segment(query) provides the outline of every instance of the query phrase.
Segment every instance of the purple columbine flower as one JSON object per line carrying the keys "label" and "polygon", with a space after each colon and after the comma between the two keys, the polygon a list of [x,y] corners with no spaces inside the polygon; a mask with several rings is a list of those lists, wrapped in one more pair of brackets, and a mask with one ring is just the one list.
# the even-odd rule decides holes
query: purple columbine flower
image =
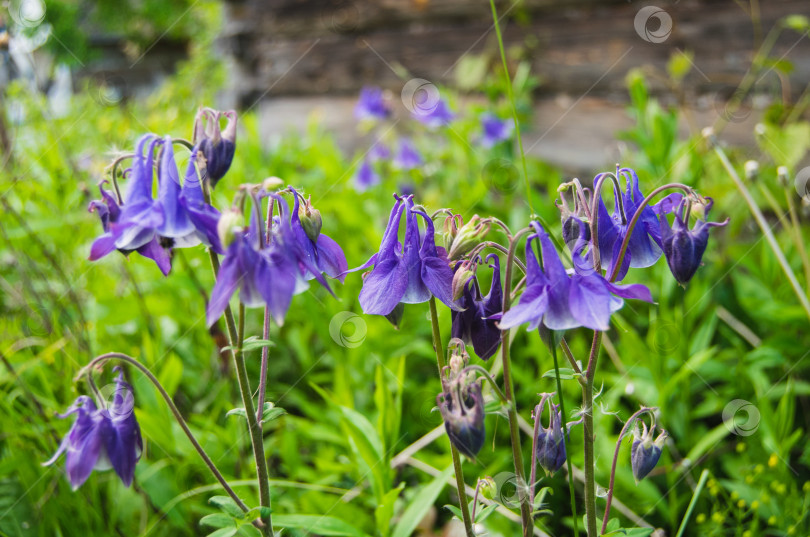
{"label": "purple columbine flower", "polygon": [[648,430],[646,424],[642,423],[643,429],[640,433],[637,423],[634,429],[634,438],[631,450],[631,466],[635,481],[638,483],[651,472],[656,465],[662,453],[662,447],[668,435],[666,431],[662,431],[657,438],[653,440],[653,429]]}
{"label": "purple columbine flower", "polygon": [[411,115],[415,119],[432,129],[438,128],[447,124],[455,118],[455,114],[450,109],[445,100],[440,98],[434,103],[425,103],[421,105],[417,105]]}
{"label": "purple columbine flower", "polygon": [[[466,364],[466,359],[454,354],[450,361],[451,366],[447,366],[443,372],[442,382],[443,392],[437,396],[437,404],[443,419],[446,431],[450,440],[460,453],[473,460],[483,446],[485,439],[485,412],[480,380],[475,380],[475,373],[462,370]],[[449,372],[449,377],[444,378],[444,372]]]}
{"label": "purple columbine flower", "polygon": [[506,120],[501,120],[494,115],[488,113],[481,116],[481,124],[482,134],[480,140],[481,145],[486,148],[490,148],[500,142],[507,140],[511,137],[513,130],[513,123]]}
{"label": "purple columbine flower", "polygon": [[[310,201],[306,199],[304,205],[300,205],[300,195],[294,189],[290,188],[295,197],[294,205],[291,218],[291,228],[296,241],[311,266],[317,267],[318,271],[323,273],[330,277],[343,282],[348,266],[345,256],[340,246],[332,239],[324,234],[320,233],[321,223],[320,213],[312,207]],[[308,271],[305,276],[308,281],[317,276]],[[318,222],[316,224],[304,225],[314,220]]]}
{"label": "purple columbine flower", "polygon": [[391,110],[385,100],[382,89],[378,87],[367,87],[362,87],[359,99],[355,107],[354,112],[355,118],[359,120],[383,120],[391,117]]}
{"label": "purple columbine flower", "polygon": [[354,178],[355,187],[357,191],[362,192],[380,183],[381,179],[379,175],[374,170],[369,159],[364,159],[360,167],[358,168]]}
{"label": "purple columbine flower", "polygon": [[85,482],[93,470],[104,470],[112,468],[127,487],[133,481],[135,466],[142,453],[143,447],[140,429],[134,414],[134,400],[131,386],[124,381],[121,371],[115,380],[116,388],[112,404],[107,408],[98,408],[89,396],[79,396],[66,413],[58,416],[63,418],[76,414],[76,419],[54,456],[42,465],[52,465],[62,453],[66,453],[66,472],[74,491]]}
{"label": "purple columbine flower", "polygon": [[539,423],[535,425],[536,437],[534,442],[536,462],[550,475],[556,473],[563,465],[567,459],[566,446],[566,436],[568,436],[568,425],[565,426],[565,434],[563,433],[562,416],[558,405],[552,403],[548,394],[544,394],[540,402],[534,409],[533,416],[536,421],[540,420],[545,404],[549,404],[549,427],[543,428]]}
{"label": "purple columbine flower", "polygon": [[[620,297],[652,301],[651,294],[645,286],[639,284],[627,285],[617,285],[609,282],[598,273],[576,270],[570,276],[562,263],[549,236],[537,222],[531,222],[536,234],[528,236],[526,250],[527,284],[518,304],[504,314],[499,322],[499,329],[504,330],[529,322],[528,330],[538,329],[541,323],[551,330],[564,330],[582,326],[596,330],[608,330],[611,313],[621,308],[623,301]],[[533,240],[539,240],[543,263],[542,271],[532,247]]]}
{"label": "purple columbine flower", "polygon": [[394,166],[403,170],[409,170],[417,168],[423,164],[422,158],[411,141],[406,138],[402,138],[399,142],[398,151],[394,159]]}
{"label": "purple columbine flower", "polygon": [[493,264],[489,267],[493,269],[492,281],[489,293],[482,298],[476,275],[471,276],[464,285],[463,293],[458,304],[464,311],[452,311],[451,316],[452,322],[451,337],[460,339],[467,344],[472,344],[475,352],[481,359],[487,360],[494,355],[501,343],[501,332],[496,324],[496,320],[489,318],[502,310],[503,293],[500,278],[499,258],[494,254],[490,254],[484,261],[488,262],[492,259]]}
{"label": "purple columbine flower", "polygon": [[[365,264],[350,271],[362,270],[373,265],[373,269],[364,276],[363,287],[359,296],[360,304],[365,314],[389,315],[400,303],[419,303],[430,300],[431,294],[453,309],[459,308],[453,303],[452,288],[453,271],[449,266],[444,249],[436,247],[432,220],[425,213],[415,210],[412,196],[401,197],[395,196],[396,202],[392,210],[378,253],[374,254]],[[422,243],[416,215],[422,216],[426,222],[426,229]],[[406,223],[403,244],[398,241],[399,226],[404,214]]]}
{"label": "purple columbine flower", "polygon": [[[268,246],[264,244],[264,225],[259,226],[257,222],[262,221],[259,212],[259,199],[254,201],[253,215],[248,229],[238,228],[232,231],[233,239],[227,248],[207,308],[206,314],[208,326],[213,325],[225,310],[233,294],[239,289],[239,299],[247,307],[267,306],[277,323],[282,325],[293,296],[307,289],[307,279],[313,277],[331,292],[328,284],[321,273],[321,269],[313,261],[307,248],[293,226],[286,201],[275,193],[269,195],[277,201],[280,213],[274,220],[271,240]],[[336,254],[329,248],[330,255]],[[324,266],[330,265],[324,259]],[[300,220],[296,225],[300,227]]]}
{"label": "purple columbine flower", "polygon": [[[604,203],[600,198],[598,210],[598,241],[603,267],[610,275],[617,260],[630,221],[645,197],[640,190],[638,177],[633,169],[623,168],[619,172],[626,180],[626,190],[621,195],[624,211],[623,217],[617,206],[610,215]],[[681,194],[673,194],[655,205],[644,208],[631,234],[626,253],[617,277],[618,282],[622,280],[630,267],[643,268],[651,266],[657,262],[662,253],[662,245],[658,214],[662,215],[662,207],[670,207],[673,199],[678,199]],[[598,175],[595,182],[599,179]]]}
{"label": "purple columbine flower", "polygon": [[[210,180],[212,189],[216,184],[226,173],[230,167],[235,152],[237,119],[236,111],[221,112],[208,108],[200,108],[194,123],[193,142],[199,149],[205,159],[202,169]],[[224,129],[219,128],[222,117],[227,118],[227,123]]]}
{"label": "purple columbine flower", "polygon": [[[204,201],[195,165],[198,153],[196,148],[192,153],[185,182],[181,188],[170,137],[161,139],[152,134],[147,134],[138,141],[132,167],[129,171],[130,178],[123,205],[119,206],[111,195],[102,189],[102,200],[91,202],[89,210],[99,212],[105,233],[94,241],[91,247],[90,260],[97,260],[116,249],[126,254],[134,250],[155,260],[162,272],[167,275],[171,268],[171,249],[175,247],[191,247],[202,243],[219,253],[223,252],[215,227],[220,213]],[[158,172],[158,200],[152,198],[154,158],[154,150],[162,143],[163,151]]]}

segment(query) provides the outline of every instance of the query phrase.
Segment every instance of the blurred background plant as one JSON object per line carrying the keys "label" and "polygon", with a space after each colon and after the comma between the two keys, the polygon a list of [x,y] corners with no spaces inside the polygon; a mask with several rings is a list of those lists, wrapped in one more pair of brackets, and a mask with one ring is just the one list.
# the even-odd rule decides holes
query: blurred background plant
{"label": "blurred background plant", "polygon": [[[43,468],[69,424],[55,418],[78,395],[73,375],[96,354],[115,350],[136,356],[158,376],[213,459],[252,506],[258,504],[247,436],[238,418],[224,416],[239,398],[224,348],[224,326],[204,328],[205,297],[213,283],[204,251],[177,250],[173,273],[166,279],[144,259],[112,256],[94,264],[87,261],[89,245],[101,228],[86,208],[113,157],[147,131],[189,138],[196,107],[214,103],[227,75],[209,47],[220,29],[221,5],[206,3],[102,2],[89,14],[72,2],[48,2],[47,20],[64,43],[46,42],[60,62],[92,58],[80,27],[87,17],[125,37],[139,55],[163,32],[189,44],[187,60],[148,97],[119,99],[91,78],[58,114],[46,94],[33,91],[25,80],[14,80],[3,89],[0,237],[0,387],[0,531],[5,535],[195,535],[216,530],[219,518],[200,528],[200,518],[217,512],[219,489],[148,382],[130,371],[146,447],[132,488],[124,488],[112,473],[97,473],[73,493],[59,465]],[[714,215],[732,219],[729,227],[714,236],[703,267],[685,290],[675,284],[664,265],[631,276],[650,286],[658,306],[625,305],[605,339],[608,358],[595,379],[602,387],[596,414],[597,481],[605,487],[615,439],[624,420],[641,405],[658,407],[670,438],[659,466],[638,487],[633,483],[628,446],[621,450],[615,497],[628,508],[612,512],[628,522],[691,535],[806,535],[809,529],[810,445],[803,441],[810,426],[810,334],[807,317],[736,186],[676,98],[690,64],[673,55],[667,74],[633,70],[626,77],[632,127],[618,135],[627,142],[621,164],[635,168],[644,184],[656,186],[666,178],[690,184],[715,200]],[[382,317],[362,316],[356,299],[362,280],[349,276],[333,301],[319,288],[298,297],[283,327],[273,327],[268,399],[288,412],[265,426],[265,442],[272,475],[274,523],[293,534],[409,536],[418,526],[432,533],[449,521],[457,499],[448,482],[450,459],[446,442],[418,442],[442,423],[434,407],[438,387],[426,305],[408,307],[397,331]],[[511,116],[495,49],[456,66],[457,86],[440,88],[458,118],[434,131],[406,118],[398,128],[409,135],[424,162],[414,169],[380,168],[381,183],[358,194],[352,181],[366,148],[348,156],[314,116],[305,132],[263,141],[257,112],[241,113],[237,150],[231,171],[215,194],[215,204],[224,208],[238,185],[276,175],[303,189],[323,215],[323,231],[341,242],[351,267],[367,259],[380,238],[393,192],[409,190],[430,210],[448,206],[468,220],[473,214],[497,216],[516,228],[528,221],[521,167],[513,140],[481,148],[481,115]],[[762,112],[754,147],[725,147],[806,293],[810,272],[806,249],[810,213],[806,187],[810,130],[807,90],[793,103],[778,99]],[[512,361],[519,409],[532,409],[538,392],[554,390],[551,357],[536,336],[515,330]],[[487,475],[496,476],[496,500],[515,510],[509,478],[497,479],[512,466],[504,417],[491,411],[487,417],[488,440],[476,463],[464,465],[467,484]],[[573,523],[564,471],[542,481],[544,507],[538,525],[551,535],[568,534]],[[557,223],[556,188],[570,174],[531,156],[527,163],[535,210],[548,222]],[[531,123],[533,93],[539,82],[517,48],[509,50],[520,121]],[[496,513],[483,522],[490,535],[515,535],[517,524]],[[675,101],[650,95],[648,79],[657,76],[669,79]],[[573,429],[570,453],[575,467],[582,468],[581,429]],[[575,357],[586,355],[589,335],[577,332],[569,340]],[[766,53],[751,69],[790,68]],[[807,32],[806,18],[786,20],[785,31]],[[260,334],[261,314],[248,318],[247,334]],[[577,400],[578,383],[563,381],[567,401]],[[258,376],[259,350],[247,354],[252,376]],[[449,337],[449,311],[440,312],[444,339]],[[174,25],[178,14],[193,7],[194,16]],[[711,476],[702,488],[697,483],[704,468]]]}

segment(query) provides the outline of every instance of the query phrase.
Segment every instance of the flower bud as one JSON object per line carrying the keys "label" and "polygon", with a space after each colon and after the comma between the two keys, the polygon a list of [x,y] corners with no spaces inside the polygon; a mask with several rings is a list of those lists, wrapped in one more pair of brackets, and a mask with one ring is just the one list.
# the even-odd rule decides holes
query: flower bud
{"label": "flower bud", "polygon": [[787,166],[782,165],[777,168],[777,175],[779,183],[784,187],[789,186],[790,182],[790,177],[789,172]]}
{"label": "flower bud", "polygon": [[[535,450],[536,462],[550,475],[559,470],[565,462],[567,457],[565,441],[562,425],[562,418],[559,406],[549,402],[550,419],[548,428],[536,427],[537,433],[535,440]],[[535,409],[534,419],[539,421],[545,404],[545,399]]]}
{"label": "flower bud", "polygon": [[464,261],[458,265],[452,281],[451,288],[454,301],[458,301],[464,293],[466,285],[476,274],[476,266],[474,262]]}
{"label": "flower bud", "polygon": [[227,248],[233,241],[235,237],[235,232],[243,230],[244,224],[244,217],[238,209],[231,208],[222,212],[217,224],[217,231],[223,248]]}
{"label": "flower bud", "polygon": [[[223,177],[230,167],[235,152],[237,117],[235,111],[220,112],[209,108],[200,108],[195,121],[193,136],[193,143],[198,146],[200,151],[205,156],[207,176],[211,182],[212,188]],[[225,129],[220,129],[220,119],[225,116],[228,120]]]}
{"label": "flower bud", "polygon": [[483,239],[486,235],[491,227],[491,223],[487,220],[482,220],[478,215],[474,215],[472,219],[461,227],[452,242],[448,255],[449,260],[456,260],[471,252]]}
{"label": "flower bud", "polygon": [[284,182],[280,177],[272,176],[265,179],[262,183],[262,189],[268,192],[271,192],[276,190],[284,184]]}
{"label": "flower bud", "polygon": [[307,236],[313,243],[316,243],[322,227],[322,219],[319,211],[312,207],[310,199],[306,199],[304,204],[299,206],[299,218]]}
{"label": "flower bud", "polygon": [[469,382],[468,375],[458,375],[445,383],[445,392],[437,396],[437,402],[445,424],[446,431],[452,443],[460,453],[473,460],[483,446],[485,439],[484,404],[479,381]]}
{"label": "flower bud", "polygon": [[759,174],[759,163],[754,160],[750,160],[745,162],[744,166],[745,176],[747,180],[752,181],[756,180]]}
{"label": "flower bud", "polygon": [[484,477],[486,478],[479,479],[478,486],[479,484],[479,490],[482,496],[486,499],[492,501],[496,497],[497,491],[497,486],[493,478],[489,476]]}
{"label": "flower bud", "polygon": [[640,433],[638,426],[635,427],[634,434],[634,439],[631,451],[631,465],[636,484],[649,474],[656,465],[661,455],[663,445],[668,435],[663,429],[661,433],[654,441],[652,437],[653,429],[648,430],[646,424],[642,424],[643,429]]}

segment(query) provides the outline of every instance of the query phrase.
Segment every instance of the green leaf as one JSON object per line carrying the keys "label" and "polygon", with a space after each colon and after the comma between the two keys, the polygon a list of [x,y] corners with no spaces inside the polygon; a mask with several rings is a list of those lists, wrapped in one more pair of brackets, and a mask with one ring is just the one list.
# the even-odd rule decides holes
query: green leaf
{"label": "green leaf", "polygon": [[223,513],[215,513],[203,517],[200,521],[200,525],[216,528],[222,528],[227,527],[232,528],[236,528],[236,523],[233,517]]}
{"label": "green leaf", "polygon": [[[263,423],[271,421],[286,413],[286,411],[279,407],[275,407],[272,402],[265,402],[262,418]],[[226,413],[226,416],[237,415],[246,419],[246,412],[244,408],[240,407],[231,410]]]}
{"label": "green leaf", "polygon": [[452,475],[453,467],[454,466],[450,465],[430,482],[419,490],[406,508],[394,530],[392,537],[409,537],[413,532],[418,524],[433,505],[446,484],[448,479]]}
{"label": "green leaf", "polygon": [[383,497],[382,503],[379,504],[375,510],[375,516],[378,532],[383,536],[387,536],[390,532],[390,522],[393,514],[396,501],[400,493],[405,488],[405,483],[403,482],[395,488],[387,492]]}
{"label": "green leaf", "polygon": [[[242,347],[242,352],[246,352],[265,347],[270,347],[275,345],[272,341],[258,338],[259,337],[254,336],[244,339]],[[223,347],[221,352],[225,352],[233,350],[239,348],[234,346],[227,346]]]}
{"label": "green leaf", "polygon": [[[559,374],[561,380],[568,380],[576,378],[581,376],[581,374],[577,373],[571,368],[559,368]],[[542,376],[544,378],[556,378],[555,369],[550,370],[545,372]]]}
{"label": "green leaf", "polygon": [[312,535],[333,536],[364,537],[369,537],[355,527],[340,519],[322,515],[306,515],[296,514],[294,515],[275,515],[273,518],[273,526],[281,528],[292,528],[301,529]]}
{"label": "green leaf", "polygon": [[236,504],[233,499],[227,496],[214,496],[209,499],[209,503],[210,503],[216,506],[225,513],[240,520],[244,518],[244,513]]}
{"label": "green leaf", "polygon": [[236,534],[238,530],[234,527],[235,528],[225,528],[219,529],[209,534],[208,533],[208,537],[231,537]]}
{"label": "green leaf", "polygon": [[[237,535],[245,537],[263,537],[261,530],[254,526],[250,523],[245,523],[239,527]],[[278,532],[275,534],[278,535]]]}
{"label": "green leaf", "polygon": [[602,537],[617,537],[621,536],[628,537],[647,537],[653,532],[653,528],[623,528],[625,529],[620,529],[603,534]]}
{"label": "green leaf", "polygon": [[382,442],[376,430],[366,417],[354,410],[344,406],[339,406],[340,410],[343,414],[345,426],[359,456],[367,466],[371,474],[373,490],[378,503],[382,503],[383,496],[388,487],[386,486],[388,471],[388,461],[383,451]]}

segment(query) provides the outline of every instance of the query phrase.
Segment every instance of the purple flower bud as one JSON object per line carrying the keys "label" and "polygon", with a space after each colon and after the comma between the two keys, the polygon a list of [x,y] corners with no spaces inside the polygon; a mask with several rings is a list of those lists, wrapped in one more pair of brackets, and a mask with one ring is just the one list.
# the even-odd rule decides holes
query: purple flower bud
{"label": "purple flower bud", "polygon": [[[193,141],[205,158],[205,168],[212,187],[226,174],[232,162],[235,151],[237,120],[237,116],[235,111],[220,112],[209,108],[201,108],[198,112],[194,126]],[[223,117],[228,119],[225,129],[220,129],[220,122]]]}
{"label": "purple flower bud", "polygon": [[[443,378],[444,392],[437,396],[437,403],[445,424],[446,431],[452,443],[460,453],[473,460],[483,446],[485,439],[484,406],[480,382],[474,378],[474,373],[465,373],[462,366],[452,369],[448,367],[449,378]],[[454,353],[454,357],[461,357]]]}
{"label": "purple flower bud", "polygon": [[562,418],[559,406],[550,402],[547,394],[534,409],[534,420],[540,420],[546,401],[549,405],[549,426],[546,428],[536,425],[535,451],[536,461],[548,474],[552,474],[559,470],[567,459],[565,437],[563,433]]}
{"label": "purple flower bud", "polygon": [[701,263],[702,256],[707,246],[710,228],[724,226],[729,222],[709,222],[705,220],[712,205],[712,200],[708,197],[705,206],[701,203],[691,209],[694,211],[699,208],[703,210],[703,215],[698,214],[698,221],[691,230],[688,228],[689,206],[690,201],[685,197],[680,200],[675,211],[675,219],[671,227],[663,214],[660,218],[660,230],[663,250],[672,274],[681,285],[686,285],[694,275]]}
{"label": "purple flower bud", "polygon": [[654,441],[652,437],[653,429],[648,430],[646,424],[642,424],[643,429],[640,433],[637,424],[634,430],[634,439],[631,450],[631,466],[636,484],[649,474],[656,465],[661,455],[663,445],[668,435],[666,431],[662,431],[658,437]]}
{"label": "purple flower bud", "polygon": [[52,465],[62,453],[66,453],[66,469],[68,478],[74,491],[84,483],[94,469],[101,470],[112,468],[127,487],[133,481],[135,466],[141,455],[143,448],[140,429],[134,414],[133,405],[132,387],[123,380],[123,373],[115,379],[116,388],[112,404],[107,408],[98,408],[90,397],[80,396],[61,418],[76,414],[76,419],[54,456],[42,465]]}

